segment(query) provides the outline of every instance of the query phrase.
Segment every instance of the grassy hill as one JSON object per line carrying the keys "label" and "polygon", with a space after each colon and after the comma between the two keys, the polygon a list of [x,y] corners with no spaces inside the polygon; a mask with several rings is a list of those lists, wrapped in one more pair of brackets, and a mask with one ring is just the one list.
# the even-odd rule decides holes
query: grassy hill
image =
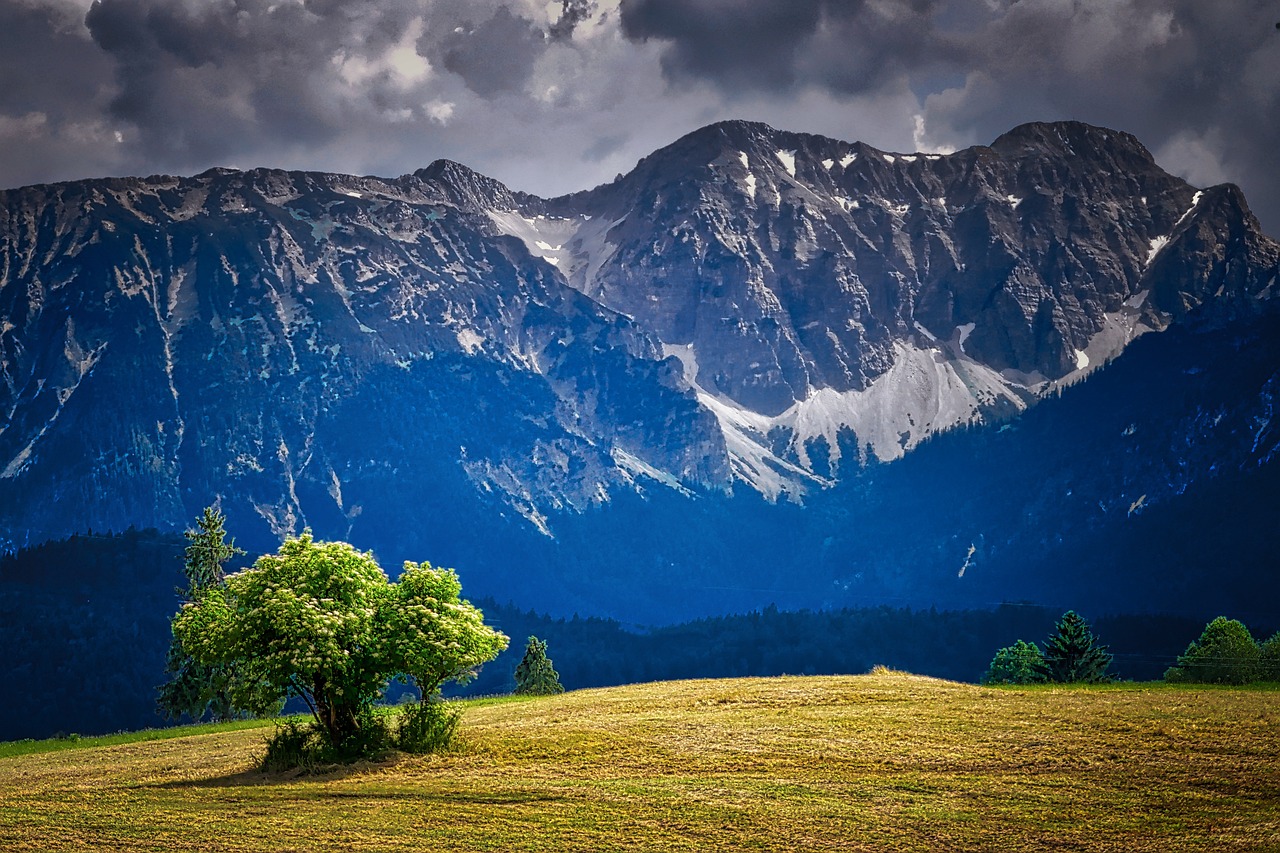
{"label": "grassy hill", "polygon": [[1276,691],[1130,685],[1085,688],[991,689],[883,671],[864,676],[670,682],[575,692],[545,699],[468,702],[461,745],[451,754],[356,766],[317,776],[267,775],[254,770],[266,730],[195,728],[146,742],[58,742],[59,750],[0,756],[0,849],[11,851],[100,850],[306,851],[821,850],[1280,850],[1280,695]]}

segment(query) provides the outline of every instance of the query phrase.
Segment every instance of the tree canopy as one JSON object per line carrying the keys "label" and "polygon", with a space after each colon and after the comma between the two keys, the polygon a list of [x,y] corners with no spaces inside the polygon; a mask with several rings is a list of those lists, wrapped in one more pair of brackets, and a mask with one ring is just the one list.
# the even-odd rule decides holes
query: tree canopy
{"label": "tree canopy", "polygon": [[1178,658],[1177,663],[1166,672],[1165,680],[1172,681],[1244,684],[1256,680],[1262,675],[1262,654],[1258,644],[1247,627],[1239,621],[1220,616],[1207,624],[1200,637],[1189,645],[1186,651]]}
{"label": "tree canopy", "polygon": [[1046,680],[1043,673],[1044,657],[1039,647],[1032,643],[1019,639],[1011,646],[998,649],[981,683],[992,685],[1037,683]]}
{"label": "tree canopy", "polygon": [[[371,553],[361,553],[345,542],[315,542],[309,531],[282,544],[276,554],[261,556],[250,569],[228,576],[224,583],[185,605],[174,620],[174,633],[198,661],[210,665],[235,663],[250,677],[235,684],[261,683],[272,702],[300,696],[336,750],[359,736],[373,704],[393,677],[410,677],[428,701],[446,680],[468,678],[475,668],[496,656],[508,644],[506,636],[484,624],[481,612],[460,598],[461,586],[454,571],[407,562],[399,583],[391,583]],[[265,696],[243,691],[232,694],[237,705],[260,711]]]}

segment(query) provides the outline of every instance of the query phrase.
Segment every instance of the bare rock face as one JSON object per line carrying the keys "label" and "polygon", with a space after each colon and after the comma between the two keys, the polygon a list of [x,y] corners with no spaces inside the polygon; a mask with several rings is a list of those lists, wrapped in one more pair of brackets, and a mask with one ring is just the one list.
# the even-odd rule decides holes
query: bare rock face
{"label": "bare rock face", "polygon": [[820,492],[869,459],[893,460],[945,429],[1008,417],[1118,355],[1135,337],[1179,321],[1223,321],[1258,310],[1273,294],[1280,248],[1261,234],[1237,187],[1196,189],[1162,171],[1132,136],[1076,123],[1024,125],[986,146],[951,154],[902,154],[741,121],[703,128],[646,158],[613,184],[551,200],[525,195],[448,160],[396,179],[263,170],[68,183],[0,192],[0,546],[13,547],[84,529],[180,526],[215,497],[248,509],[276,536],[315,523],[341,534],[406,481],[440,483],[413,493],[424,514],[463,523],[466,513],[506,512],[550,536],[555,514],[601,512],[616,496],[657,491],[711,496],[748,488],[772,500]]}
{"label": "bare rock face", "polygon": [[1163,171],[1133,136],[1073,122],[1023,125],[992,143],[950,155],[900,154],[740,121],[706,127],[643,160],[633,172],[610,185],[539,206],[561,219],[536,219],[554,239],[522,234],[532,247],[557,245],[552,259],[573,286],[651,331],[680,362],[699,397],[722,421],[736,475],[767,494],[803,492],[814,485],[813,474],[837,469],[842,434],[882,460],[894,459],[937,431],[1009,415],[1110,360],[1136,337],[1197,312],[1231,314],[1270,296],[1279,256],[1276,243],[1261,235],[1237,188],[1228,185],[1199,191]]}

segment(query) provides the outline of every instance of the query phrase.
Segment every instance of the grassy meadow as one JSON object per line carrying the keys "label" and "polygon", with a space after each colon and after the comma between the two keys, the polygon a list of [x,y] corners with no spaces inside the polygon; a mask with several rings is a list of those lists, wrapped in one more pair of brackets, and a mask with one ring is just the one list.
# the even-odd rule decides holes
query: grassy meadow
{"label": "grassy meadow", "polygon": [[943,850],[1280,850],[1280,692],[1151,684],[993,689],[879,670],[864,676],[682,681],[573,692],[553,698],[466,702],[460,742],[453,753],[358,765],[316,775],[264,774],[255,768],[271,724],[186,728],[152,735],[10,745],[0,751],[0,850],[274,851]]}

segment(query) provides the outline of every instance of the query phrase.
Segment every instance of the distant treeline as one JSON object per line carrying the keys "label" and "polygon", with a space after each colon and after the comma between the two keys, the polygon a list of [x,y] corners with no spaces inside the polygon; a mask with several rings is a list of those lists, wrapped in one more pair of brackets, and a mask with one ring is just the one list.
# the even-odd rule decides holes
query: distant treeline
{"label": "distant treeline", "polygon": [[[184,540],[146,530],[111,536],[85,535],[36,547],[0,559],[0,739],[49,736],[60,733],[94,734],[166,724],[155,712],[157,686],[164,682],[164,656],[170,640],[169,619],[178,607]],[[547,641],[547,652],[567,689],[669,679],[760,675],[862,673],[877,664],[950,679],[977,682],[995,651],[1021,637],[1046,635],[1062,612],[1041,607],[1006,605],[984,610],[942,611],[882,607],[824,611],[783,612],[774,608],[650,629],[595,617],[554,618],[491,600],[474,599],[491,623],[513,638],[509,650],[485,668],[465,694],[509,693],[514,687],[514,671],[530,634]],[[1157,680],[1197,636],[1212,613],[1199,616],[1132,615],[1091,617],[1096,636],[1116,654],[1113,669],[1122,679]],[[1268,636],[1277,625],[1250,625],[1257,635]]]}
{"label": "distant treeline", "polygon": [[[863,673],[878,665],[959,681],[977,682],[988,667],[994,650],[1025,636],[1048,635],[1062,612],[1044,607],[1008,604],[989,610],[942,611],[884,607],[820,611],[780,611],[771,607],[759,612],[704,619],[650,630],[626,627],[613,620],[594,618],[553,618],[480,599],[487,620],[514,638],[510,648],[486,668],[464,694],[504,693],[514,688],[513,672],[529,635],[548,641],[547,652],[567,689],[684,678]],[[1116,655],[1113,669],[1122,679],[1157,680],[1201,630],[1203,619],[1161,615],[1119,615],[1092,619],[1095,634]]]}

